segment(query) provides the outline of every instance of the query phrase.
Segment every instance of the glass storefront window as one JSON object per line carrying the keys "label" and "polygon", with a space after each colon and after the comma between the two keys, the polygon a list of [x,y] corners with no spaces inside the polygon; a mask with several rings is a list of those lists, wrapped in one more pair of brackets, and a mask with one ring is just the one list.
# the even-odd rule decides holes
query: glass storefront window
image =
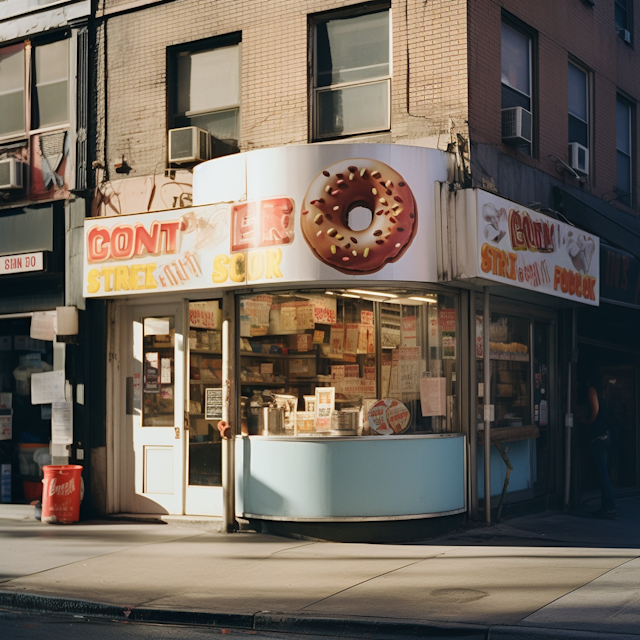
{"label": "glass storefront window", "polygon": [[438,433],[459,431],[456,379],[458,354],[457,343],[457,298],[453,295],[421,291],[352,289],[348,290],[297,291],[247,296],[240,298],[240,382],[244,432],[253,435],[282,435],[297,436]]}
{"label": "glass storefront window", "polygon": [[[531,407],[530,319],[494,313],[491,317],[490,337],[491,386],[490,395],[491,401],[495,406],[495,419],[491,427],[520,427],[533,425]],[[482,331],[482,316],[476,316],[477,338],[476,345],[478,385],[477,420],[479,425],[483,423],[483,385],[484,381]]]}

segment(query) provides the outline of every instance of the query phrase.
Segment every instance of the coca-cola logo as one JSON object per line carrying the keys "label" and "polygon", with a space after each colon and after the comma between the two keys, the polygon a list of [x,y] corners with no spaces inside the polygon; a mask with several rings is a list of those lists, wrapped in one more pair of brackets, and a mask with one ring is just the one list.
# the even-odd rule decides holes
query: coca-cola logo
{"label": "coca-cola logo", "polygon": [[49,496],[58,495],[64,496],[67,495],[71,495],[75,489],[75,485],[74,478],[71,478],[67,483],[58,484],[57,479],[53,478],[50,482],[49,487]]}

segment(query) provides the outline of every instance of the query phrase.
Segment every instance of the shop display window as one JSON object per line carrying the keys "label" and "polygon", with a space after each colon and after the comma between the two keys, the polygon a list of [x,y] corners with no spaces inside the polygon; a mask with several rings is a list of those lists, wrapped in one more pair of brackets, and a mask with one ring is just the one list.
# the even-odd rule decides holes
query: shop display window
{"label": "shop display window", "polygon": [[[51,463],[50,453],[52,404],[32,404],[32,375],[53,372],[53,341],[31,338],[31,318],[19,318],[0,320],[0,503],[27,503],[40,498],[42,493],[42,466]],[[42,314],[43,318],[48,317],[52,321],[50,314]]]}
{"label": "shop display window", "polygon": [[457,329],[457,298],[450,294],[401,290],[334,290],[296,291],[245,296],[240,299],[240,372],[242,431],[249,435],[328,436],[389,435],[457,432],[459,427],[456,381],[458,356]]}
{"label": "shop display window", "polygon": [[[491,317],[490,332],[490,388],[491,403],[495,406],[495,420],[491,423],[491,427],[528,427],[533,425],[531,394],[531,358],[530,353],[531,335],[531,324],[530,319],[493,313]],[[477,413],[479,426],[483,424],[484,369],[483,364],[483,318],[479,314],[476,318],[476,342],[478,393]]]}

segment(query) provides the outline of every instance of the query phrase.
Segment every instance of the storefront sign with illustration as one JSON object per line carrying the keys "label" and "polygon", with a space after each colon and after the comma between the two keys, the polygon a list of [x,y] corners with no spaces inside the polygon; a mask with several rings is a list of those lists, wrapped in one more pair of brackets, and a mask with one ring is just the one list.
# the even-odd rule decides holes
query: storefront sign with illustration
{"label": "storefront sign with illustration", "polygon": [[[381,144],[350,145],[299,145],[237,154],[198,165],[194,172],[193,200],[196,206],[150,213],[86,219],[85,224],[84,297],[101,297],[175,291],[179,292],[246,285],[352,280],[356,277],[368,280],[425,282],[437,280],[435,237],[434,182],[447,180],[445,153],[431,149]],[[366,229],[357,230],[349,228],[348,214],[356,204],[370,209],[373,219]],[[313,321],[322,324],[336,323],[335,303],[325,301],[313,307]]]}
{"label": "storefront sign with illustration", "polygon": [[381,435],[397,435],[403,433],[409,427],[410,413],[404,404],[394,399],[388,398],[377,401],[369,410],[367,417],[371,430],[375,433]]}
{"label": "storefront sign with illustration", "polygon": [[476,218],[477,228],[477,276],[486,279],[592,305],[599,305],[599,238],[578,228],[485,191],[476,190],[477,204]]}

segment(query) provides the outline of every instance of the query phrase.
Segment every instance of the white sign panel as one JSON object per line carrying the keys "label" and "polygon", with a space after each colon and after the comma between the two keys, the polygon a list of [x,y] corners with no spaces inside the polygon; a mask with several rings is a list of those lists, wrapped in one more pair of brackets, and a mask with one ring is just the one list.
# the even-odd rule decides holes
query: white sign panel
{"label": "white sign panel", "polygon": [[6,275],[26,272],[41,271],[44,269],[43,258],[43,252],[20,254],[6,256],[0,256],[0,275]]}
{"label": "white sign panel", "polygon": [[67,445],[73,443],[73,426],[72,403],[65,401],[57,401],[52,403],[52,441],[54,444]]}
{"label": "white sign panel", "polygon": [[599,305],[599,238],[578,228],[482,190],[477,190],[476,222],[477,226],[476,265],[477,277],[500,283],[592,305]]}
{"label": "white sign panel", "polygon": [[202,206],[155,213],[88,219],[85,223],[84,296],[98,297],[269,284],[366,280],[437,281],[434,184],[447,178],[445,153],[431,149],[378,144],[292,146],[248,152],[199,164],[194,171],[194,202]]}
{"label": "white sign panel", "polygon": [[53,372],[35,373],[31,375],[31,404],[50,404],[57,401],[65,401],[65,373],[63,370],[51,371]]}

